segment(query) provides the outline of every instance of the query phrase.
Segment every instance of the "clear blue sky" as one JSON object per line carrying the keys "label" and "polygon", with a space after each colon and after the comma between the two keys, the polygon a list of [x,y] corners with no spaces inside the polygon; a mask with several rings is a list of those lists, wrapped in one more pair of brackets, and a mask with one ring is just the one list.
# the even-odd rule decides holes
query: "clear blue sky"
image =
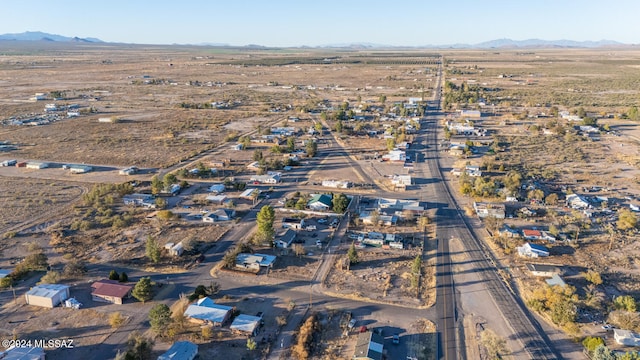
{"label": "clear blue sky", "polygon": [[535,38],[550,40],[566,39],[579,41],[608,39],[631,44],[640,44],[640,24],[637,19],[640,9],[640,0],[414,0],[398,1],[364,0],[158,0],[2,0],[0,10],[0,34],[40,31],[67,36],[94,37],[111,42],[154,44],[171,44],[224,43],[232,45],[258,44],[268,46],[289,46],[355,43],[370,43],[401,46],[440,45],[459,43],[473,44],[494,39],[505,38],[520,40]]}

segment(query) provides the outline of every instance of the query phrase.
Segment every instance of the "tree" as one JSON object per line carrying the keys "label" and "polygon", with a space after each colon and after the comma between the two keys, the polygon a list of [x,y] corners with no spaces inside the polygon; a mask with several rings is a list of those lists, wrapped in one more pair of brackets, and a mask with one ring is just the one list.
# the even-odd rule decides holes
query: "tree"
{"label": "tree", "polygon": [[164,188],[163,181],[156,175],[154,175],[151,180],[151,190],[153,195],[156,195],[160,193]]}
{"label": "tree", "polygon": [[66,277],[71,277],[80,276],[84,275],[87,271],[86,265],[81,261],[76,259],[74,259],[65,264],[65,265],[63,269],[63,275]]}
{"label": "tree", "polygon": [[133,332],[129,337],[128,342],[127,340],[128,348],[125,353],[118,353],[115,360],[150,360],[153,358],[151,356],[154,343],[151,339],[149,339],[143,336],[137,332]]}
{"label": "tree", "polygon": [[548,205],[556,205],[558,202],[558,196],[556,193],[552,193],[545,197],[545,203]]}
{"label": "tree", "polygon": [[387,150],[391,151],[392,150],[396,147],[396,142],[394,138],[387,138],[386,141],[386,146]]}
{"label": "tree", "polygon": [[335,125],[334,128],[336,132],[341,133],[343,129],[343,125],[342,120],[338,120]]}
{"label": "tree", "polygon": [[125,319],[120,312],[115,312],[109,315],[109,323],[111,327],[115,329],[119,327],[124,323]]}
{"label": "tree", "polygon": [[582,118],[586,117],[586,111],[583,107],[579,107],[576,111],[576,115]]}
{"label": "tree", "polygon": [[623,295],[625,296],[619,296],[614,299],[613,304],[614,308],[618,310],[623,309],[621,310],[625,310],[629,312],[635,312],[637,308],[637,304],[635,300],[632,296],[628,295]]}
{"label": "tree", "polygon": [[170,308],[165,304],[157,304],[152,307],[149,313],[149,319],[151,327],[157,334],[161,335],[165,333],[172,321]]}
{"label": "tree", "polygon": [[257,344],[256,341],[251,338],[248,338],[247,341],[246,346],[247,350],[252,351],[256,349],[257,348]]}
{"label": "tree", "polygon": [[156,213],[156,217],[161,220],[168,220],[172,219],[175,215],[172,211],[168,210],[160,210]]}
{"label": "tree", "polygon": [[536,200],[541,201],[544,197],[544,193],[543,191],[539,189],[534,189],[536,190],[532,190],[527,194],[527,198],[531,200]]}
{"label": "tree", "polygon": [[318,122],[315,122],[314,124],[314,128],[318,133],[322,133],[323,127],[322,123]]}
{"label": "tree", "polygon": [[306,253],[304,252],[306,252],[303,244],[294,244],[293,247],[294,254],[299,257],[300,257]]}
{"label": "tree", "polygon": [[39,284],[57,284],[60,280],[61,277],[59,272],[51,270],[50,270],[44,276],[43,275],[38,283]]}
{"label": "tree", "polygon": [[258,161],[263,160],[263,154],[261,150],[255,149],[253,155],[253,161]]}
{"label": "tree", "polygon": [[139,280],[134,287],[132,291],[132,296],[138,300],[144,303],[152,298],[152,286],[151,281],[149,277],[144,277],[139,279]]}
{"label": "tree", "polygon": [[307,156],[309,157],[313,157],[316,155],[317,151],[317,143],[314,141],[307,141],[305,147],[305,151]]}
{"label": "tree", "polygon": [[117,271],[113,269],[113,270],[110,271],[108,278],[111,280],[119,280],[120,275],[119,275]]}
{"label": "tree", "polygon": [[592,270],[589,270],[589,271],[583,274],[586,280],[596,286],[601,285],[603,282],[600,273],[597,272]]}
{"label": "tree", "polygon": [[150,261],[151,260],[154,263],[158,263],[160,260],[161,254],[161,250],[159,245],[156,239],[150,236],[146,239],[145,250],[146,255]]}
{"label": "tree", "polygon": [[582,342],[583,345],[588,352],[591,353],[599,346],[604,344],[604,340],[600,337],[587,336]]}
{"label": "tree", "polygon": [[249,136],[244,136],[239,139],[240,144],[242,144],[243,149],[248,149],[251,144],[251,140]]}
{"label": "tree", "polygon": [[171,173],[169,173],[165,175],[162,181],[163,182],[164,188],[165,190],[169,190],[173,184],[175,184],[179,182],[175,174]]}
{"label": "tree", "polygon": [[287,151],[290,153],[294,151],[295,151],[295,138],[293,137],[288,137],[287,140]]}
{"label": "tree", "polygon": [[638,224],[638,220],[636,215],[628,209],[621,209],[618,213],[618,220],[616,224],[619,230],[624,231],[630,230],[636,228]]}
{"label": "tree", "polygon": [[381,95],[379,98],[379,102],[382,104],[384,104],[386,101],[387,97],[385,95]]}
{"label": "tree", "polygon": [[636,121],[640,119],[640,115],[637,106],[631,106],[627,112],[627,117],[631,120]]}
{"label": "tree", "polygon": [[605,345],[599,345],[593,352],[592,360],[616,360],[617,358],[614,352],[606,347]]}
{"label": "tree", "polygon": [[505,339],[501,338],[491,330],[487,329],[482,332],[480,336],[480,342],[486,350],[489,359],[498,359],[502,358],[502,355],[505,354],[507,349]]}
{"label": "tree", "polygon": [[258,213],[256,219],[257,224],[258,228],[255,237],[259,242],[270,242],[274,239],[275,231],[273,226],[275,219],[275,212],[273,208],[269,205],[264,205]]}
{"label": "tree", "polygon": [[358,254],[355,245],[355,243],[352,243],[348,251],[347,256],[349,263],[349,265],[357,264],[359,261]]}
{"label": "tree", "polygon": [[120,275],[118,281],[121,282],[128,282],[128,275],[123,271]]}
{"label": "tree", "polygon": [[342,194],[335,195],[335,193],[332,198],[332,207],[334,212],[342,214],[346,211],[349,205],[349,201],[348,197],[344,194],[340,193]]}

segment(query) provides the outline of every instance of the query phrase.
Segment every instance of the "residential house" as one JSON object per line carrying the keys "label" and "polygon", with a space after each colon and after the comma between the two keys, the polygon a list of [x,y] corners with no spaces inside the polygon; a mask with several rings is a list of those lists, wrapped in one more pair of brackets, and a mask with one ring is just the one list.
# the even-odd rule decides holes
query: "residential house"
{"label": "residential house", "polygon": [[527,242],[522,246],[517,248],[518,254],[523,257],[535,258],[542,257],[549,257],[549,250],[545,247],[541,245],[533,244]]}
{"label": "residential house", "polygon": [[233,308],[234,307],[215,304],[213,300],[207,297],[199,299],[195,304],[189,305],[184,314],[192,322],[203,324],[209,324],[215,326],[220,326],[226,322],[230,318]]}
{"label": "residential house", "polygon": [[297,235],[297,234],[294,230],[288,229],[287,229],[285,233],[281,235],[278,239],[275,240],[275,246],[278,248],[282,248],[284,249],[289,248],[295,239]]}
{"label": "residential house", "polygon": [[376,216],[373,211],[363,211],[359,214],[359,218],[363,224],[368,225],[373,225],[394,226],[397,224],[398,218],[396,215],[392,215],[378,214],[377,217],[377,224],[374,224],[375,218]]}
{"label": "residential house", "polygon": [[384,351],[384,340],[383,336],[371,331],[367,331],[359,334],[357,340],[354,354],[351,360],[382,360]]}
{"label": "residential house", "polygon": [[276,184],[280,182],[281,180],[281,174],[279,173],[271,173],[273,174],[259,175],[255,175],[250,178],[250,181],[257,182],[263,184]]}
{"label": "residential house", "polygon": [[78,174],[87,173],[93,170],[94,169],[90,166],[73,164],[75,165],[66,165],[66,168],[73,174]]}
{"label": "residential house", "polygon": [[33,287],[28,291],[25,294],[26,303],[30,305],[52,308],[57,306],[62,302],[70,297],[69,291],[70,287],[66,285],[56,284],[42,284]]}
{"label": "residential house", "polygon": [[250,336],[256,336],[263,318],[260,317],[243,314],[239,314],[233,321],[230,327],[232,331]]}
{"label": "residential house", "polygon": [[223,208],[221,208],[216,210],[209,214],[211,216],[215,216],[215,220],[218,221],[229,221],[234,219],[236,215],[236,211],[233,209]]}
{"label": "residential house", "polygon": [[220,205],[224,203],[227,198],[227,196],[223,195],[218,195],[212,196],[210,195],[206,197],[206,200],[209,202]]}
{"label": "residential house", "polygon": [[239,198],[251,200],[253,200],[256,195],[260,193],[260,192],[258,189],[254,188],[248,188],[250,189],[245,189],[239,196]]}
{"label": "residential house", "polygon": [[507,225],[504,225],[499,231],[499,235],[504,237],[511,238],[515,238],[520,237],[520,231],[516,229],[514,229]]}
{"label": "residential house", "polygon": [[226,190],[226,186],[223,184],[214,184],[209,187],[209,192],[216,194],[218,194],[222,193]]}
{"label": "residential house", "polygon": [[193,360],[197,356],[198,352],[198,346],[190,341],[178,341],[173,344],[168,350],[157,358],[157,360]]}
{"label": "residential house", "polygon": [[527,207],[522,207],[517,211],[522,217],[526,218],[533,217],[537,216],[537,212],[534,210]]}
{"label": "residential house", "polygon": [[524,229],[522,230],[523,236],[524,238],[528,240],[541,240],[542,238],[542,232],[538,230],[528,229]]}
{"label": "residential house", "polygon": [[276,259],[276,256],[254,253],[256,254],[245,253],[241,253],[236,256],[236,268],[241,268],[239,269],[258,271],[262,268],[271,268]]}
{"label": "residential house", "polygon": [[621,345],[638,347],[640,344],[640,334],[635,333],[630,330],[614,329],[614,338],[616,342]]}
{"label": "residential house", "polygon": [[4,269],[0,269],[0,279],[4,278],[10,275],[13,272],[10,270]]}
{"label": "residential house", "polygon": [[505,205],[501,203],[474,202],[473,205],[475,211],[478,217],[481,218],[494,217],[498,219],[504,219],[506,210]]}
{"label": "residential house", "polygon": [[104,279],[94,282],[91,286],[92,290],[91,294],[93,301],[103,302],[107,302],[120,305],[123,304],[124,299],[130,298],[133,286],[113,280]]}
{"label": "residential house", "polygon": [[134,194],[130,194],[123,196],[123,201],[125,205],[134,206],[139,206],[147,208],[155,208],[156,206],[155,201],[155,197],[150,194],[141,194],[138,193]]}
{"label": "residential house", "polygon": [[412,185],[412,177],[409,175],[394,175],[391,180],[392,184],[397,188],[405,188]]}
{"label": "residential house", "polygon": [[577,194],[571,194],[566,196],[566,202],[567,206],[571,207],[571,208],[580,210],[589,208],[590,206],[589,202],[584,198],[581,196]]}
{"label": "residential house", "polygon": [[0,351],[0,359],[5,360],[45,360],[45,350],[41,347],[37,347],[26,346],[22,347],[9,347],[4,351]]}
{"label": "residential house", "polygon": [[482,171],[481,171],[479,166],[476,166],[468,165],[465,167],[465,171],[469,176],[474,177],[478,177],[482,176]]}
{"label": "residential house", "polygon": [[388,153],[383,155],[382,157],[382,161],[397,162],[403,162],[403,163],[407,160],[405,151],[399,150],[394,150],[388,152]]}
{"label": "residential house", "polygon": [[307,205],[309,209],[316,211],[329,211],[332,206],[332,195],[328,194],[316,194],[308,201]]}
{"label": "residential house", "polygon": [[282,221],[282,228],[292,229],[299,230],[303,229],[305,225],[305,223],[304,219],[295,218],[291,218],[285,217]]}
{"label": "residential house", "polygon": [[235,144],[231,146],[231,149],[235,151],[239,151],[244,149],[244,145],[240,143],[236,144]]}
{"label": "residential house", "polygon": [[559,267],[552,265],[539,264],[527,263],[526,266],[532,275],[538,277],[552,277],[557,274],[561,272]]}

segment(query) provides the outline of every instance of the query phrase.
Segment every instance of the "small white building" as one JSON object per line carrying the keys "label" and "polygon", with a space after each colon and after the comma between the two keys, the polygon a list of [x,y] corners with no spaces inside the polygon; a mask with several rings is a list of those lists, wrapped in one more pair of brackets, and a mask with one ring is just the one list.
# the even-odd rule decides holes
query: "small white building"
{"label": "small white building", "polygon": [[640,344],[640,334],[637,334],[629,330],[618,329],[614,329],[614,338],[616,342],[621,345],[638,347]]}
{"label": "small white building", "polygon": [[257,182],[263,184],[275,184],[279,183],[281,179],[281,175],[278,173],[273,173],[275,174],[259,175],[255,175],[250,178],[250,181]]}
{"label": "small white building", "polygon": [[197,356],[198,352],[198,346],[192,342],[186,341],[178,341],[173,344],[168,350],[157,358],[157,360],[193,360]]}
{"label": "small white building", "polygon": [[255,336],[256,335],[262,320],[262,318],[260,317],[243,314],[239,314],[233,321],[230,327],[231,330],[237,332],[251,336]]}
{"label": "small white building", "polygon": [[29,169],[41,169],[48,168],[49,166],[49,164],[45,162],[29,162],[26,164],[26,168]]}
{"label": "small white building", "polygon": [[394,175],[391,180],[391,181],[394,186],[394,187],[401,188],[405,188],[408,186],[412,185],[412,177],[409,175]]}
{"label": "small white building", "polygon": [[181,256],[184,251],[184,247],[182,241],[172,246],[169,250],[169,254],[172,256]]}
{"label": "small white building", "polygon": [[216,194],[218,194],[224,192],[226,188],[224,184],[214,184],[209,187],[209,192]]}
{"label": "small white building", "polygon": [[190,321],[198,323],[210,324],[214,326],[220,326],[230,318],[233,308],[234,307],[215,304],[213,300],[207,297],[199,299],[195,304],[189,305],[184,314]]}
{"label": "small white building", "polygon": [[518,254],[523,257],[535,258],[542,257],[547,257],[550,255],[549,250],[545,247],[541,245],[533,244],[527,242],[522,246],[517,248]]}
{"label": "small white building", "polygon": [[70,287],[66,285],[56,284],[41,284],[32,288],[27,292],[25,294],[26,303],[30,305],[52,308],[58,305],[70,297],[69,291]]}
{"label": "small white building", "polygon": [[220,205],[221,204],[227,199],[227,196],[223,195],[216,195],[214,196],[210,195],[206,197],[206,200],[209,202]]}

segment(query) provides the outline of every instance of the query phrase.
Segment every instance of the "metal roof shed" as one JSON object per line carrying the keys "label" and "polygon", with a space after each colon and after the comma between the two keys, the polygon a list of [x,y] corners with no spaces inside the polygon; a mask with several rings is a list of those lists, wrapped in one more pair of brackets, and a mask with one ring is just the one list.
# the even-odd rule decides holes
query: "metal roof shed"
{"label": "metal roof shed", "polygon": [[44,307],[53,308],[70,297],[69,292],[69,286],[58,284],[43,284],[31,288],[25,295],[27,304]]}

